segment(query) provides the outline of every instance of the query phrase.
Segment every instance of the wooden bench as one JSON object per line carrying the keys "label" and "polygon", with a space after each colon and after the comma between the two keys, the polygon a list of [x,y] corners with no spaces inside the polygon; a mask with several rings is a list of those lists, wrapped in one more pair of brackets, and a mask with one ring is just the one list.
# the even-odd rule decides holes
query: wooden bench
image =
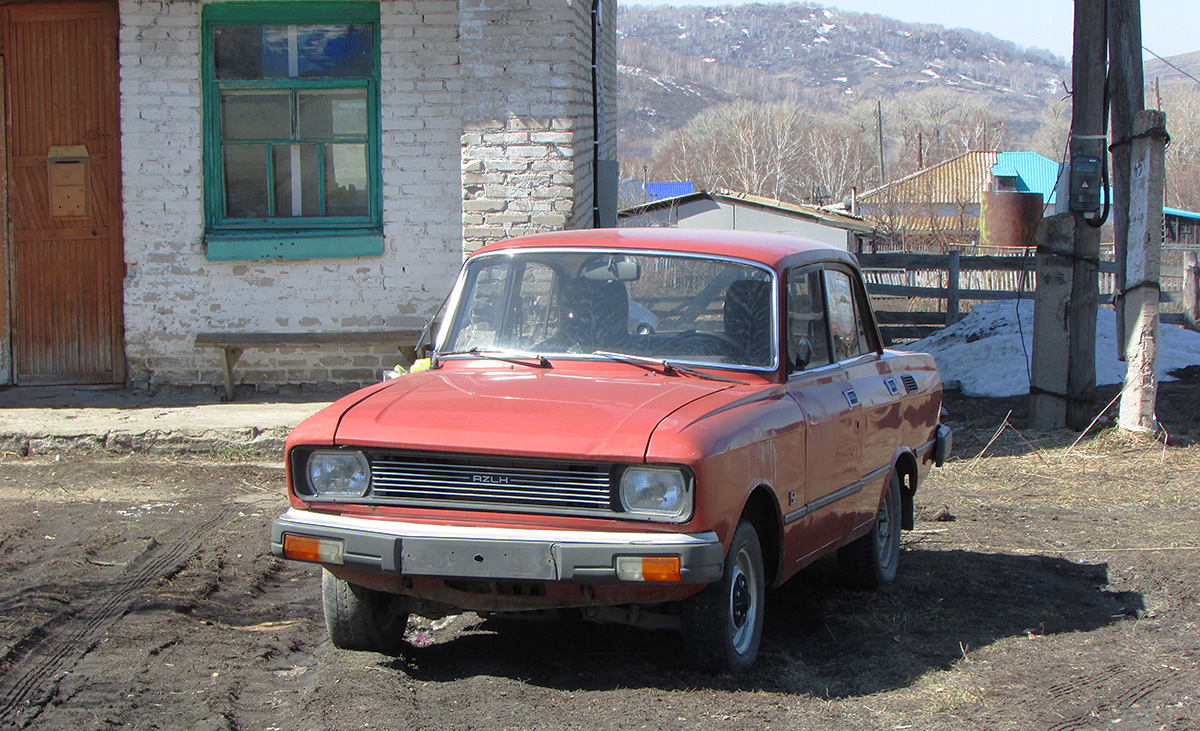
{"label": "wooden bench", "polygon": [[245,350],[253,348],[270,348],[308,346],[335,346],[395,344],[409,366],[415,359],[415,349],[422,332],[418,330],[373,330],[369,331],[300,332],[212,332],[198,333],[195,338],[195,348],[219,348],[224,352],[222,361],[226,401],[232,401],[235,397],[235,385],[233,377],[233,369]]}

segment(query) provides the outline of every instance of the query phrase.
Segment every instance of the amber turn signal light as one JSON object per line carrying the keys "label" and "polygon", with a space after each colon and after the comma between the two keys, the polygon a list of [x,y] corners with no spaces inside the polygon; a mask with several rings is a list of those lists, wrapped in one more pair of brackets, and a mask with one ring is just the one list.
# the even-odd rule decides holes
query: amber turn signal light
{"label": "amber turn signal light", "polygon": [[343,564],[343,541],[316,538],[289,534],[284,536],[284,556],[290,559],[324,563]]}
{"label": "amber turn signal light", "polygon": [[680,558],[676,556],[653,556],[651,557],[618,557],[616,567],[619,580],[626,581],[681,582]]}

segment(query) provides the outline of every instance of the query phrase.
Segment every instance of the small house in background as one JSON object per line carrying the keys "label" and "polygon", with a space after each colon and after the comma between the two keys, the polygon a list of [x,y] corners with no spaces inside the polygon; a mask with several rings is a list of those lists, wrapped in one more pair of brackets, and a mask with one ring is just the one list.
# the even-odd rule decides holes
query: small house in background
{"label": "small house in background", "polygon": [[821,208],[784,202],[747,194],[718,191],[700,191],[629,207],[619,212],[618,223],[619,227],[664,227],[742,230],[792,234],[829,244],[853,252],[861,251],[863,242],[873,234],[871,224],[857,216]]}
{"label": "small house in background", "polygon": [[1196,250],[1200,249],[1200,213],[1164,206],[1163,210],[1165,230],[1165,244],[1174,248]]}
{"label": "small house in background", "polygon": [[978,151],[967,153],[860,195],[856,201],[858,214],[875,224],[881,239],[910,248],[923,245],[945,246],[952,245],[1027,246],[1032,240],[1033,233],[1046,205],[1054,205],[1059,164],[1034,152],[993,152]]}

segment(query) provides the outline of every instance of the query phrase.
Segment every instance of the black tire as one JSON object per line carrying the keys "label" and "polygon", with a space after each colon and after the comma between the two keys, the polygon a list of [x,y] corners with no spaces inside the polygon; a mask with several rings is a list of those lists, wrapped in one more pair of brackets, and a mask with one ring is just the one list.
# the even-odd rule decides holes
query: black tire
{"label": "black tire", "polygon": [[896,575],[900,556],[902,510],[901,505],[901,488],[899,472],[893,471],[870,532],[839,550],[838,554],[839,568],[844,581],[853,588],[873,589],[893,581]]}
{"label": "black tire", "polygon": [[349,650],[373,651],[388,654],[397,654],[405,644],[404,639],[409,613],[395,609],[394,595],[351,584],[338,578],[324,569],[322,583],[322,600],[325,620],[329,637],[335,646]]}
{"label": "black tire", "polygon": [[687,663],[693,670],[706,673],[740,673],[754,666],[760,646],[765,604],[765,575],[760,542],[753,525],[743,520],[738,524],[725,559],[722,578],[683,602],[681,608],[681,629]]}

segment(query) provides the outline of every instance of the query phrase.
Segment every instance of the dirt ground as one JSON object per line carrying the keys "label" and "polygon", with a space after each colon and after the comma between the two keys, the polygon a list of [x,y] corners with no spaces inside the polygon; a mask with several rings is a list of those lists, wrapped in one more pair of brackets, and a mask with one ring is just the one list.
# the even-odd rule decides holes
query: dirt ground
{"label": "dirt ground", "polygon": [[[676,634],[554,620],[501,621],[466,615],[437,622],[414,619],[408,631],[412,649],[400,657],[338,651],[327,642],[319,606],[319,569],[271,559],[267,550],[269,521],[283,510],[282,470],[271,464],[76,456],[0,459],[0,727],[44,729],[583,729],[1200,729],[1200,385],[1195,381],[1164,385],[1159,411],[1172,445],[1127,442],[1105,423],[1075,445],[1075,433],[1033,433],[1022,426],[1023,401],[947,398],[948,420],[957,424],[955,459],[920,487],[917,529],[906,536],[899,579],[879,592],[843,590],[830,563],[820,563],[769,596],[763,650],[757,669],[741,677],[707,677],[687,671]],[[1097,397],[1097,414],[1115,393],[1107,390]]]}

